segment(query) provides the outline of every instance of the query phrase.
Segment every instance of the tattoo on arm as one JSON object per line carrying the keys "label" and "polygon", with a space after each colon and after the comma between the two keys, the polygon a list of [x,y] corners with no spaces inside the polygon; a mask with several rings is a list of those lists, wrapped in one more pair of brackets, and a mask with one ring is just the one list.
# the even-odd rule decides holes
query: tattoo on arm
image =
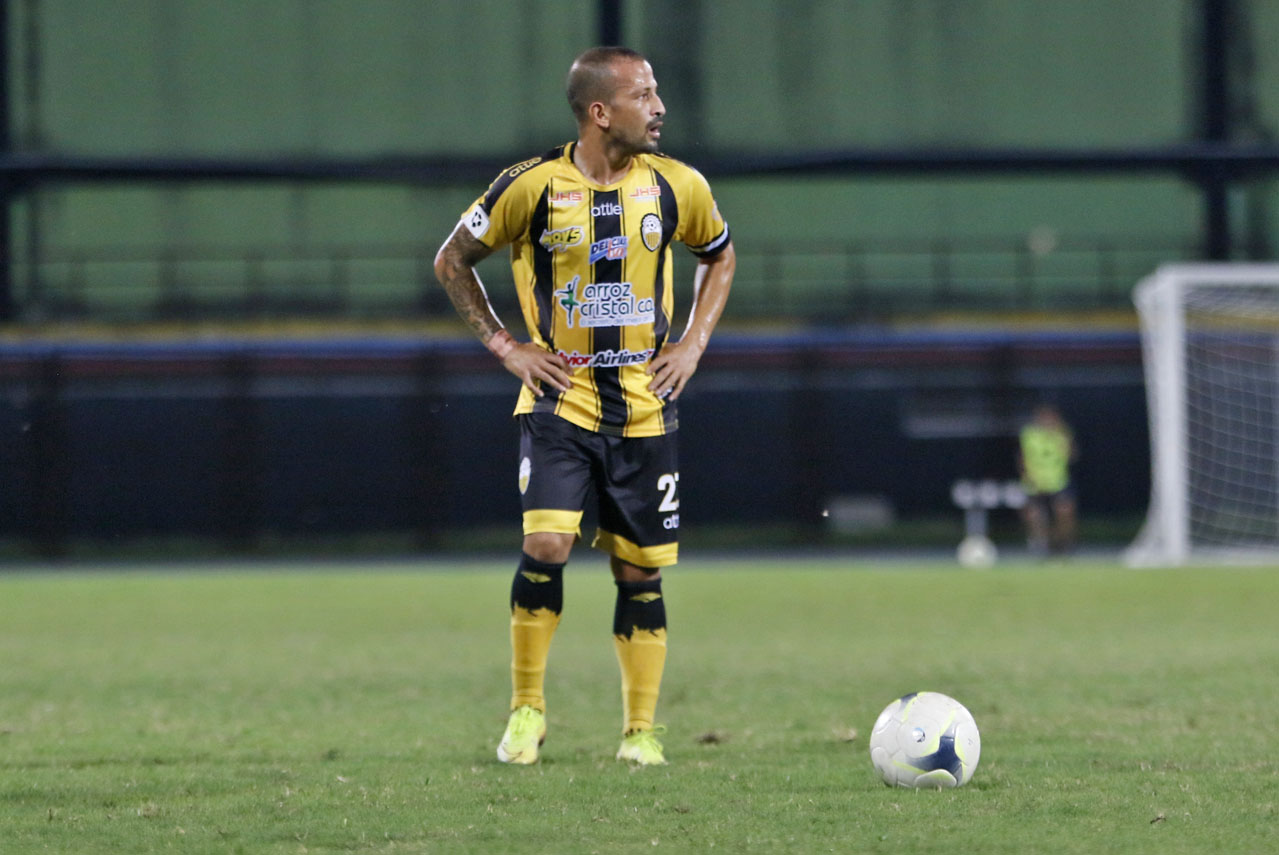
{"label": "tattoo on arm", "polygon": [[486,345],[492,337],[504,329],[492,308],[474,266],[493,252],[459,224],[436,255],[434,268],[437,278],[443,286],[457,312]]}

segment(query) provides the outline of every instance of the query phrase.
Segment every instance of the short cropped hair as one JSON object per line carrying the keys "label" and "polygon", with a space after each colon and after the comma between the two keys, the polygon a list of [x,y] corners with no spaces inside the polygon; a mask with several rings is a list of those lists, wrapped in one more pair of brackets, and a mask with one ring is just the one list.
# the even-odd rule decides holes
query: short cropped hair
{"label": "short cropped hair", "polygon": [[607,46],[588,49],[578,56],[572,64],[567,78],[566,94],[575,118],[580,122],[586,120],[588,107],[593,102],[610,100],[616,87],[612,65],[618,61],[647,61],[643,55],[629,48],[617,46]]}

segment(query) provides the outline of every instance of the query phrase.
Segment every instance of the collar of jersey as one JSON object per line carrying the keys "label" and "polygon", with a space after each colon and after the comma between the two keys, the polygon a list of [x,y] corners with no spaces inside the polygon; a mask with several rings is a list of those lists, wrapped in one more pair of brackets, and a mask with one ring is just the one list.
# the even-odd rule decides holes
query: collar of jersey
{"label": "collar of jersey", "polygon": [[571,141],[565,147],[563,156],[573,171],[580,179],[583,184],[594,190],[608,191],[619,188],[634,174],[637,164],[637,160],[644,155],[633,155],[631,169],[619,181],[606,185],[598,184],[590,179],[576,166],[572,156],[578,141]]}

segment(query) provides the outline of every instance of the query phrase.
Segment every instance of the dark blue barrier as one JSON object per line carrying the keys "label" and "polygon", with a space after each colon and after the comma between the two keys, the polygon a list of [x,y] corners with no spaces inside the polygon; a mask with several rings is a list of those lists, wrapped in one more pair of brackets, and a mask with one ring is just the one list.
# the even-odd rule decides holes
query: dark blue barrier
{"label": "dark blue barrier", "polygon": [[[151,344],[4,344],[0,350],[0,536],[55,555],[73,542],[180,536],[214,539],[232,548],[251,548],[264,538],[410,534],[425,546],[461,530],[518,524],[516,430],[509,416],[519,386],[474,342],[402,339],[299,342],[233,341]],[[1091,514],[1133,515],[1144,509],[1149,487],[1149,458],[1139,342],[1134,334],[912,333],[845,332],[778,336],[719,336],[681,402],[681,519],[689,525],[781,524],[816,527],[833,496],[878,496],[904,518],[950,513],[949,488],[955,478],[1014,477],[1015,430],[1036,401],[1050,397],[1075,426],[1082,452],[1076,471],[1082,508]]]}

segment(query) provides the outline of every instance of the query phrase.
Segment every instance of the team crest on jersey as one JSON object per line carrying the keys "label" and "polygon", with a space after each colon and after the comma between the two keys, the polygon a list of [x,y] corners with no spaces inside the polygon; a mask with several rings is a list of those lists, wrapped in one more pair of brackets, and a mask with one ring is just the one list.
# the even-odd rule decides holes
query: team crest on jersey
{"label": "team crest on jersey", "polygon": [[544,230],[539,240],[540,244],[549,251],[553,252],[557,251],[564,252],[570,247],[580,244],[583,240],[583,229],[579,225],[567,228],[554,230]]}
{"label": "team crest on jersey", "polygon": [[594,263],[602,259],[613,260],[623,259],[627,256],[628,242],[627,236],[615,236],[598,240],[590,246],[589,257],[589,263]]}
{"label": "team crest on jersey", "polygon": [[559,306],[565,311],[567,327],[572,328],[576,325],[585,328],[628,326],[653,323],[655,318],[655,302],[653,298],[638,298],[632,292],[632,282],[618,282],[589,283],[582,286],[580,298],[578,292],[581,276],[576,276],[562,288],[554,291]]}
{"label": "team crest on jersey", "polygon": [[662,238],[662,221],[656,214],[648,213],[641,219],[641,238],[645,247],[651,251],[655,251],[660,247]]}
{"label": "team crest on jersey", "polygon": [[518,482],[519,490],[521,494],[525,493],[529,484],[531,476],[531,460],[527,457],[521,458],[518,474]]}

